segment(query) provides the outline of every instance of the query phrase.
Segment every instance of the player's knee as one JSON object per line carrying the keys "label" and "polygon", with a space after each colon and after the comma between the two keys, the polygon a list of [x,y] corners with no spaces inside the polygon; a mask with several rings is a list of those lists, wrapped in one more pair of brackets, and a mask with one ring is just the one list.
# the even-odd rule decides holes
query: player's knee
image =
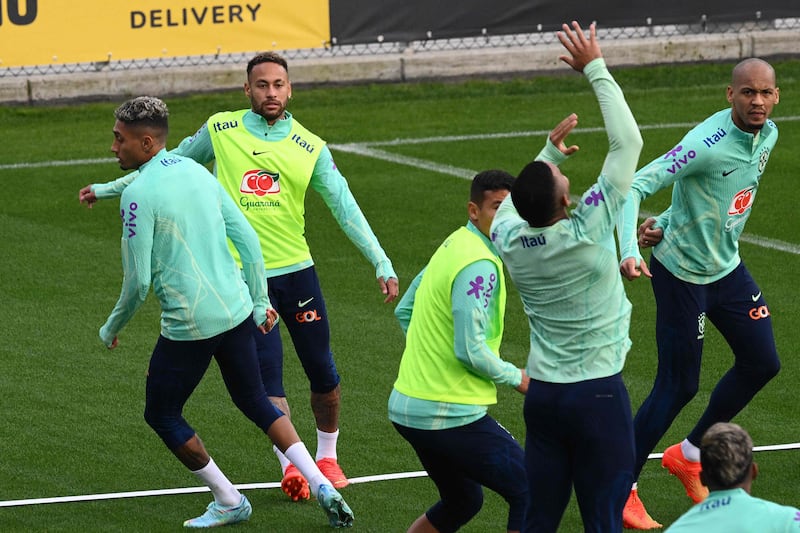
{"label": "player's knee", "polygon": [[781,363],[777,355],[768,362],[768,363],[762,366],[762,371],[765,375],[768,381],[775,377],[779,372],[781,368]]}
{"label": "player's knee", "polygon": [[181,425],[182,419],[180,414],[175,415],[163,410],[149,404],[145,406],[144,415],[144,419],[149,426],[158,433],[167,432]]}
{"label": "player's knee", "polygon": [[181,416],[173,416],[164,414],[152,409],[145,409],[144,418],[146,422],[161,439],[169,449],[175,449],[184,443],[194,435],[194,431]]}
{"label": "player's knee", "polygon": [[274,421],[285,414],[273,403],[269,399],[266,395],[254,396],[232,396],[235,405],[245,416],[265,432],[267,431]]}
{"label": "player's knee", "polygon": [[481,490],[475,491],[468,491],[461,494],[458,499],[453,499],[449,501],[441,501],[428,511],[427,515],[432,524],[441,532],[446,531],[457,531],[477,515],[481,508],[483,503],[483,494]]}
{"label": "player's knee", "polygon": [[160,412],[147,406],[145,409],[144,414],[144,418],[146,422],[152,429],[158,433],[160,428],[166,427],[166,417]]}
{"label": "player's knee", "polygon": [[338,398],[340,395],[340,377],[334,368],[332,369],[327,369],[323,372],[318,373],[310,378],[310,388],[313,393],[323,395],[327,395]]}
{"label": "player's knee", "polygon": [[144,417],[146,422],[155,432],[161,436],[163,434],[167,434],[176,427],[175,420],[170,417],[167,417],[151,411],[145,411]]}
{"label": "player's knee", "polygon": [[752,365],[745,368],[745,371],[750,381],[758,385],[763,386],[778,374],[781,368],[781,363],[777,356],[776,357],[761,362],[757,365]]}

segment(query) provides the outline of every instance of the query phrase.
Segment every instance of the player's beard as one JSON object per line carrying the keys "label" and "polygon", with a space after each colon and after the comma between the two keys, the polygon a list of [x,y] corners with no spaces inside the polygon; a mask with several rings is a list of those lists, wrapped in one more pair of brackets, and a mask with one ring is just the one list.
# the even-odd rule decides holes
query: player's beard
{"label": "player's beard", "polygon": [[[272,123],[284,116],[285,106],[276,100],[266,100],[261,103],[258,109],[254,109],[255,112],[263,117],[267,122]],[[269,105],[274,104],[276,105]]]}

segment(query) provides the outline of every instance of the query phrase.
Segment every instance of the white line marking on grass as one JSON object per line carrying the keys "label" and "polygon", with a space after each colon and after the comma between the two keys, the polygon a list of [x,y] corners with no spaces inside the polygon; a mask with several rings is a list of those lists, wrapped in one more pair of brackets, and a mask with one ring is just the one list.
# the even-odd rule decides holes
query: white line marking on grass
{"label": "white line marking on grass", "polygon": [[[504,132],[468,135],[446,136],[401,139],[358,143],[330,144],[331,149],[397,164],[403,165],[470,180],[478,171],[434,162],[414,157],[391,153],[375,147],[394,146],[472,140],[539,136],[546,136],[550,130],[535,130],[531,131]],[[96,158],[90,159],[63,160],[25,163],[0,164],[0,170],[24,169],[95,164],[104,164],[116,162],[115,158]],[[739,238],[745,242],[769,249],[800,255],[800,245],[785,242],[755,235],[743,234]],[[640,130],[694,127],[695,123],[679,123],[640,125]],[[577,128],[574,133],[604,132],[604,128],[594,127],[592,128]],[[800,120],[800,116],[778,118],[778,122]],[[641,217],[655,216],[655,214],[640,212]],[[579,198],[573,196],[573,202],[577,202]]]}
{"label": "white line marking on grass", "polygon": [[[753,450],[754,452],[775,451],[782,451],[796,449],[800,449],[800,443],[790,443],[788,444],[767,445],[759,446],[754,446]],[[648,456],[648,459],[659,459],[663,457],[663,453],[653,453]]]}
{"label": "white line marking on grass", "polygon": [[[389,141],[382,141],[355,143],[364,146],[395,146],[444,142],[456,142],[470,140],[499,139],[538,136],[547,136],[551,130],[547,130],[540,130],[461,135],[397,139]],[[676,129],[680,128],[684,129],[696,126],[698,122],[684,122],[678,123],[638,125],[640,130]],[[594,127],[590,128],[576,128],[572,133],[594,133],[605,132],[605,127]],[[778,123],[785,121],[800,121],[800,116],[777,118]],[[331,145],[332,148],[340,148],[344,145]]]}
{"label": "white line marking on grass", "polygon": [[[393,141],[389,143],[357,143],[338,145],[331,145],[331,148],[348,153],[431,171],[464,179],[472,179],[477,172],[473,170],[433,162],[409,156],[391,153],[373,147],[380,146],[407,144],[414,144],[415,139],[409,139],[410,142]],[[740,236],[740,240],[764,248],[793,254],[800,255],[800,245],[785,242],[745,233]],[[656,213],[641,211],[639,214],[642,219],[656,216]],[[462,140],[467,137],[478,138],[478,136],[447,137],[451,140]],[[572,196],[572,202],[577,203],[581,197]],[[519,132],[507,136],[520,136]],[[507,134],[491,134],[497,136],[503,136]],[[440,137],[431,139],[445,139],[444,137]],[[483,138],[488,136],[479,136]]]}
{"label": "white line marking on grass", "polygon": [[[144,497],[190,494],[209,492],[208,487],[190,487],[109,493],[26,499],[0,501],[0,507],[11,507],[58,503],[66,503]],[[427,476],[427,471],[413,471],[357,477],[348,479],[351,484],[356,484],[401,479],[407,479]],[[774,451],[782,451],[796,449],[800,449],[800,442],[785,444],[755,446],[753,452]],[[239,490],[269,489],[280,488],[280,482],[266,482],[261,483],[236,484],[235,487]],[[663,453],[651,453],[647,459],[659,459],[663,457]]]}
{"label": "white line marking on grass", "polygon": [[37,162],[4,164],[0,165],[0,170],[28,169],[35,168],[40,168],[66,166],[71,166],[97,164],[113,163],[117,161],[115,158],[94,158],[92,159],[58,160]]}
{"label": "white line marking on grass", "polygon": [[[466,135],[459,135],[398,139],[387,141],[368,141],[359,143],[339,144],[329,144],[329,148],[365,155],[370,155],[366,152],[359,152],[358,149],[376,146],[393,146],[442,142],[455,142],[467,140],[475,140],[540,136],[548,135],[550,130],[540,130],[490,133]],[[0,164],[0,170],[6,170],[49,167],[54,166],[69,166],[89,164],[103,164],[116,162],[115,158],[93,158],[89,159],[61,160],[23,163]],[[645,130],[679,128],[690,128],[696,126],[696,122],[639,125],[639,130]],[[594,127],[590,128],[576,128],[572,133],[596,133],[605,131],[604,127]],[[788,121],[800,121],[800,116],[776,117],[778,123]],[[408,158],[423,163],[431,163],[415,158]],[[457,168],[444,165],[443,168]]]}
{"label": "white line marking on grass", "polygon": [[472,179],[477,172],[471,170],[433,162],[413,157],[396,154],[372,148],[369,144],[354,144],[334,145],[330,148],[353,154],[360,155],[389,162],[427,170],[464,179]]}
{"label": "white line marking on grass", "polygon": [[[135,491],[114,493],[107,493],[84,495],[0,501],[0,508],[5,507],[22,506],[57,503],[64,503],[144,497],[160,496],[209,492],[209,487],[191,487]],[[379,481],[424,477],[428,476],[426,471],[417,471],[415,472],[407,472],[349,478],[350,484],[355,484]],[[240,490],[269,489],[280,488],[280,482],[267,482],[263,483],[235,484],[235,487]]]}
{"label": "white line marking on grass", "polygon": [[800,246],[793,244],[754,235],[743,233],[740,237],[740,241],[745,242],[769,249],[781,251],[796,255],[800,255]]}

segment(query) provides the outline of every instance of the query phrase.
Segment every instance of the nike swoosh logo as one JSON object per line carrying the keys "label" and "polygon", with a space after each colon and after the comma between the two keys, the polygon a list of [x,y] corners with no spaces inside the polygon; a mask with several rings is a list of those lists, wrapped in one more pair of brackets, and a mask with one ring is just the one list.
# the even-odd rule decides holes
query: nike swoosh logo
{"label": "nike swoosh logo", "polygon": [[251,154],[255,156],[262,155],[270,152],[268,151],[259,151],[253,150]]}
{"label": "nike swoosh logo", "polygon": [[752,301],[755,302],[761,297],[762,292],[760,290],[759,293],[755,294],[756,295],[751,295]]}
{"label": "nike swoosh logo", "polygon": [[298,307],[304,307],[314,299],[313,297],[312,297],[307,300],[303,301],[298,300]]}
{"label": "nike swoosh logo", "polygon": [[734,172],[737,169],[733,169],[731,170],[722,172],[722,176],[725,177]]}

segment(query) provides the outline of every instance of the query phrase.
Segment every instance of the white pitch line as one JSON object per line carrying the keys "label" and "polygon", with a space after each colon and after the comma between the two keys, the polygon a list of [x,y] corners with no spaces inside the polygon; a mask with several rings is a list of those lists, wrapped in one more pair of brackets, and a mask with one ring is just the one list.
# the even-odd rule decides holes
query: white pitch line
{"label": "white pitch line", "polygon": [[[375,148],[380,147],[441,142],[451,142],[500,138],[510,138],[548,135],[549,130],[535,130],[531,131],[503,132],[482,134],[403,139],[357,143],[329,144],[331,149],[353,154],[457,177],[466,180],[471,179],[478,171],[434,162],[418,158],[396,154]],[[96,158],[90,159],[63,160],[0,165],[0,171],[7,170],[95,164],[107,164],[117,162],[112,158]],[[749,234],[741,234],[740,240],[757,246],[800,256],[800,245]],[[671,123],[663,124],[640,125],[640,130],[693,127],[695,123]],[[594,127],[592,128],[575,128],[574,133],[603,132],[604,128]],[[793,121],[800,120],[800,116],[780,117],[778,121]],[[653,213],[640,212],[641,217],[655,216]],[[577,202],[578,197],[573,197],[573,202]]]}
{"label": "white pitch line", "polygon": [[[458,135],[397,139],[386,141],[367,141],[359,143],[339,144],[328,144],[331,148],[354,153],[360,147],[393,146],[442,142],[455,142],[469,140],[477,140],[543,136],[549,134],[550,130],[531,130],[527,131],[502,132],[465,135]],[[92,158],[89,159],[61,160],[23,163],[0,164],[0,170],[6,170],[49,167],[54,166],[72,166],[76,165],[113,163],[117,160],[113,158]],[[640,130],[687,128],[693,127],[698,123],[692,122],[638,125]],[[593,127],[589,128],[576,128],[572,133],[596,133],[605,131],[604,127]],[[788,121],[800,121],[800,116],[788,116],[786,117],[776,117],[778,123]]]}
{"label": "white pitch line", "polygon": [[[800,443],[790,443],[788,444],[767,445],[759,446],[754,446],[753,450],[754,452],[775,451],[783,451],[787,450],[800,449]],[[663,457],[663,453],[651,453],[648,457],[648,459],[660,459]]]}
{"label": "white pitch line", "polygon": [[[435,163],[430,161],[389,152],[374,147],[381,146],[404,144],[413,144],[394,141],[390,143],[357,143],[337,145],[332,145],[331,148],[348,153],[377,159],[396,164],[404,165],[465,179],[472,179],[477,171],[453,166]],[[740,237],[741,241],[756,245],[764,248],[789,253],[795,255],[800,255],[800,245],[785,242],[760,236],[743,233]],[[657,215],[644,211],[639,211],[640,218],[645,218]],[[574,195],[571,200],[575,203],[581,198]]]}
{"label": "white pitch line", "polygon": [[353,154],[360,155],[393,163],[400,164],[465,179],[472,179],[476,172],[472,170],[433,162],[413,157],[395,154],[374,148],[366,144],[346,144],[342,145],[334,145],[330,148]]}
{"label": "white pitch line", "polygon": [[94,158],[92,159],[58,160],[37,162],[4,164],[0,165],[0,170],[7,170],[24,169],[69,166],[112,163],[118,161],[113,158]]}
{"label": "white pitch line", "polygon": [[[0,501],[0,508],[46,504],[105,500],[160,496],[201,493],[209,492],[208,487],[184,487],[182,488],[162,489],[82,495]],[[356,484],[372,482],[423,477],[428,475],[426,471],[412,471],[366,476],[348,479],[351,484]],[[753,452],[778,451],[800,449],[800,442],[796,443],[758,446],[753,447]],[[261,483],[236,484],[235,487],[239,490],[274,489],[280,487],[280,482],[266,482]],[[647,459],[659,459],[663,457],[663,453],[651,453]]]}
{"label": "white pitch line", "polygon": [[[208,487],[202,486],[200,487],[189,487],[166,489],[161,489],[111,493],[28,499],[0,501],[0,508],[5,507],[23,506],[45,504],[119,499],[199,493],[210,492]],[[427,476],[427,471],[415,471],[349,478],[350,484],[355,484],[379,481],[414,478]],[[281,482],[266,482],[261,483],[236,484],[235,487],[239,490],[272,489],[280,488]]]}
{"label": "white pitch line", "polygon": [[[460,135],[397,139],[386,141],[370,141],[356,144],[368,146],[395,146],[444,142],[455,142],[473,140],[498,139],[538,136],[546,136],[551,132],[547,130],[537,130]],[[678,129],[683,129],[695,127],[697,122],[674,123],[639,125],[639,130]],[[605,127],[593,127],[589,128],[576,128],[572,133],[596,133],[605,132]],[[793,116],[789,117],[782,117],[775,119],[779,122],[800,120],[800,116]],[[333,146],[341,148],[341,144]]]}

